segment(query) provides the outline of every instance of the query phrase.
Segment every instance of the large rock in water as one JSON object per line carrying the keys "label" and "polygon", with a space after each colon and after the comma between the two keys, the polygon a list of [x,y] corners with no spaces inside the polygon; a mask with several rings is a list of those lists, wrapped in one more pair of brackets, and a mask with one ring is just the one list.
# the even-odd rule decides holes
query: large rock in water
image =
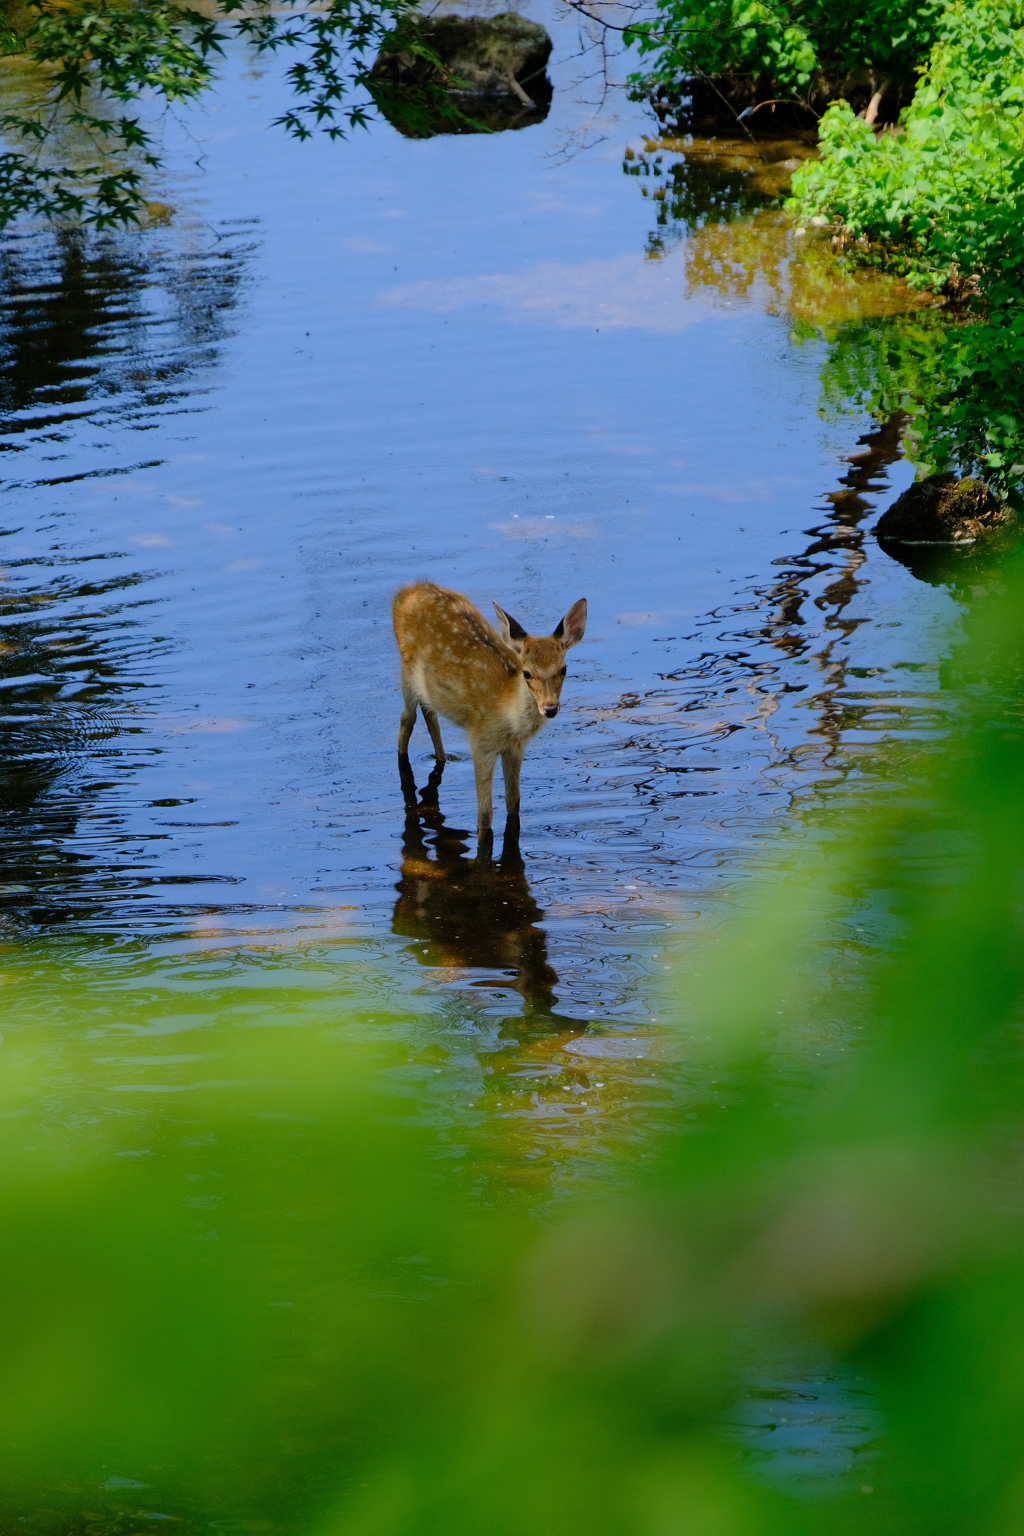
{"label": "large rock in water", "polygon": [[879,519],[874,531],[881,547],[925,582],[946,584],[969,578],[1019,541],[1021,529],[1017,513],[978,479],[946,473],[929,476],[908,488]]}
{"label": "large rock in water", "polygon": [[910,486],[883,515],[874,529],[880,541],[950,544],[969,543],[1005,529],[1015,522],[1015,515],[1010,507],[995,496],[981,481],[968,477],[961,479],[950,472],[928,477]]}
{"label": "large rock in water", "polygon": [[[399,131],[409,137],[427,137],[433,134],[489,131],[522,127],[543,120],[550,106],[552,90],[545,71],[553,43],[544,28],[510,11],[493,17],[415,16],[405,18],[383,44],[371,73],[371,88],[380,109]],[[441,62],[441,69],[418,49],[427,48]]]}

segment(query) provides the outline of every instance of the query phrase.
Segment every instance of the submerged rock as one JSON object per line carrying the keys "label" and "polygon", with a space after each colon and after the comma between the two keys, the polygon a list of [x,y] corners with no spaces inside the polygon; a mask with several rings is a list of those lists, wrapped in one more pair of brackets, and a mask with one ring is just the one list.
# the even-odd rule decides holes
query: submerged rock
{"label": "submerged rock", "polygon": [[1007,503],[1000,501],[984,483],[971,477],[959,478],[951,472],[929,476],[909,487],[883,515],[875,528],[876,537],[881,541],[929,544],[949,544],[972,543],[1008,529],[1017,521],[1014,511]]}
{"label": "submerged rock", "polygon": [[404,19],[383,45],[371,72],[371,88],[381,112],[407,137],[428,137],[438,133],[498,131],[542,121],[549,109],[552,92],[545,70],[553,46],[545,28],[510,11],[493,17],[415,16]]}

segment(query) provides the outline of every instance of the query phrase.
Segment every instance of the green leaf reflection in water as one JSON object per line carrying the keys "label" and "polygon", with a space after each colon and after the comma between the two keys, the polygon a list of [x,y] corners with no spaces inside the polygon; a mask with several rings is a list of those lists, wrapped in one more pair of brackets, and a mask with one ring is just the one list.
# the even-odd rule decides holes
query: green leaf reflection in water
{"label": "green leaf reflection in water", "polygon": [[642,193],[654,200],[658,223],[647,239],[648,254],[656,261],[673,246],[684,245],[689,290],[727,303],[754,302],[799,324],[826,333],[842,322],[885,315],[915,313],[935,303],[892,275],[847,267],[821,230],[799,230],[779,206],[794,168],[812,152],[803,140],[759,141],[661,139],[645,141],[642,151],[628,151],[624,173],[639,178]]}
{"label": "green leaf reflection in water", "polygon": [[778,205],[789,187],[793,169],[813,152],[810,135],[785,139],[666,137],[644,139],[640,148],[626,147],[623,173],[638,180],[641,195],[655,203],[657,226],[648,236],[647,249],[651,256],[661,255],[705,225],[740,219],[770,206]]}
{"label": "green leaf reflection in water", "polygon": [[951,310],[940,296],[914,288],[892,273],[860,265],[834,246],[831,230],[811,224],[801,227],[779,207],[791,173],[810,157],[809,146],[801,140],[647,140],[640,152],[629,150],[624,166],[657,207],[657,222],[646,247],[655,260],[676,244],[684,243],[690,289],[729,303],[754,302],[793,321],[793,340],[825,338],[830,351],[823,371],[823,412],[867,412],[882,422],[897,412],[905,417],[904,449],[922,476],[949,467],[981,477],[1007,498],[1019,497],[1024,456],[1019,357],[1024,324],[1012,316],[989,320]]}

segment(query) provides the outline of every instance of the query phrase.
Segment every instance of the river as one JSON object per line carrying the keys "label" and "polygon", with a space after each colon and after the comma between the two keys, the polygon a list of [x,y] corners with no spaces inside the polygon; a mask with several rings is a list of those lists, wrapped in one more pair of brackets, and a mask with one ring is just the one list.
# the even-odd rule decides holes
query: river
{"label": "river", "polygon": [[[441,1157],[465,1163],[476,1198],[520,1197],[540,1213],[607,1178],[611,1150],[713,1113],[716,1091],[673,1041],[672,987],[685,985],[685,934],[723,920],[746,861],[827,784],[857,785],[867,759],[932,735],[942,722],[937,668],[959,634],[956,603],[882,554],[865,528],[911,478],[894,425],[818,413],[827,332],[798,327],[779,298],[778,263],[801,263],[790,233],[765,229],[776,270],[738,278],[716,236],[716,188],[747,185],[742,144],[701,156],[651,144],[652,118],[617,89],[593,123],[573,23],[535,7],[555,37],[553,111],[520,132],[407,140],[383,123],[342,143],[292,141],[270,123],[286,98],[277,67],[233,49],[214,93],[164,124],[165,168],[154,182],[155,216],[144,231],[100,236],[17,226],[3,237],[1,613],[4,1037],[28,1073],[11,1125],[27,1147],[79,1144],[112,1118],[134,1154],[135,1113],[177,1115],[210,1083],[232,1096],[215,1063],[227,1033],[259,1026],[325,1033],[380,1066],[433,1131]],[[486,614],[494,598],[533,632],[547,632],[579,596],[589,599],[589,630],[570,658],[562,711],[527,753],[521,845],[490,865],[475,861],[473,770],[456,731],[438,784],[422,723],[412,740],[416,798],[406,802],[394,752],[400,703],[388,604],[396,588],[420,576],[467,593]],[[821,1379],[817,1404],[750,1433],[799,1456],[805,1481],[833,1475],[862,1430],[855,1383]],[[660,197],[642,196],[676,167],[690,180],[703,229],[657,219]],[[753,1384],[751,1401],[806,1401],[783,1375]],[[190,1218],[200,1238],[217,1229],[203,1196]],[[792,145],[761,148],[778,165]]]}

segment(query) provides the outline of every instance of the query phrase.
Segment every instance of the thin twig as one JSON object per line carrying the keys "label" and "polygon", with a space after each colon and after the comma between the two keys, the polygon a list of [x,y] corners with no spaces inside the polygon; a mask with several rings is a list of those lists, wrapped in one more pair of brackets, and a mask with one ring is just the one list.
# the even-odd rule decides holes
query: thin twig
{"label": "thin twig", "polygon": [[[644,23],[644,34],[659,43],[707,85],[712,89],[735,119],[737,124],[752,142],[756,143],[754,136],[736,110],[715,84],[713,80],[677,50],[670,41],[660,33],[654,32],[650,25]],[[637,30],[637,24],[628,24],[624,27],[620,27],[589,11],[584,0],[564,0],[569,7],[608,30],[624,33]]]}
{"label": "thin twig", "polygon": [[797,105],[803,107],[819,119],[821,115],[811,106],[809,102],[801,98],[780,98],[762,101],[744,110],[740,117],[741,121],[751,116],[765,106],[788,105]]}

